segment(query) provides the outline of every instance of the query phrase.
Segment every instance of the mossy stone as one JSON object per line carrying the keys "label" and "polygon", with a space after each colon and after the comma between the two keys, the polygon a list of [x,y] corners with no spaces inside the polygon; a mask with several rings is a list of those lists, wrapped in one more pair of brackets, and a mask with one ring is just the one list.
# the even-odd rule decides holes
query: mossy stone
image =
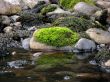
{"label": "mossy stone", "polygon": [[36,41],[47,44],[48,45],[57,47],[61,47],[66,46],[73,45],[78,41],[79,37],[79,35],[75,32],[74,32],[68,28],[64,27],[52,27],[48,28],[43,28],[38,30],[34,32],[33,37],[34,37]]}
{"label": "mossy stone", "polygon": [[50,4],[46,6],[41,10],[41,14],[45,15],[46,14],[49,12],[55,11],[54,10],[58,7],[55,5]]}
{"label": "mossy stone", "polygon": [[91,5],[95,5],[94,4],[93,0],[59,0],[59,4],[64,8],[66,9],[70,9],[74,7],[74,5],[78,3],[79,2],[85,2]]}
{"label": "mossy stone", "polygon": [[67,17],[63,17],[56,19],[53,23],[54,26],[63,26],[61,27],[65,26],[71,29],[72,30],[76,31],[77,32],[81,32],[85,31],[90,28],[96,27],[97,29],[97,27],[100,28],[104,29],[104,27],[96,22],[94,22],[90,20],[85,19],[81,17],[79,18],[80,17],[69,16]]}

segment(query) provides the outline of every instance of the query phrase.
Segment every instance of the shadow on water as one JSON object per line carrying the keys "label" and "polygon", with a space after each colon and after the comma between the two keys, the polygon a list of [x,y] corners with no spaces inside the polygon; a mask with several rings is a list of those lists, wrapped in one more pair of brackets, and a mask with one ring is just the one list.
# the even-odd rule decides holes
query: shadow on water
{"label": "shadow on water", "polygon": [[[35,60],[33,60],[31,52],[22,52],[17,53],[17,54],[12,56],[0,58],[0,82],[110,82],[110,74],[102,72],[100,69],[100,67],[96,65],[92,65],[88,62],[91,60],[91,55],[89,58],[85,59],[84,58],[86,57],[80,57],[80,53],[79,55],[77,55],[80,60],[77,59],[73,62],[66,64],[63,66],[56,66],[58,67],[48,69],[44,71],[40,71],[36,69],[34,69],[38,66],[35,64]],[[89,56],[87,53],[86,56]]]}

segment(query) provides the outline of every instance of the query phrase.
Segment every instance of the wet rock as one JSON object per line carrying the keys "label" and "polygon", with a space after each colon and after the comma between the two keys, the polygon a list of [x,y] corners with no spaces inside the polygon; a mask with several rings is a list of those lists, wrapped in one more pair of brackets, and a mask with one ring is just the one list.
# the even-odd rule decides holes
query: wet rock
{"label": "wet rock", "polygon": [[99,10],[101,9],[95,6],[92,6],[88,4],[83,2],[80,2],[78,3],[74,6],[74,10],[78,12],[83,13],[87,15],[92,15],[93,14],[98,10]]}
{"label": "wet rock", "polygon": [[13,28],[14,27],[8,26],[4,28],[4,32],[7,33],[8,33],[12,32]]}
{"label": "wet rock", "polygon": [[15,14],[21,11],[21,9],[20,5],[17,1],[13,0],[15,1],[11,0],[0,0],[0,14],[8,15],[13,14]]}
{"label": "wet rock", "polygon": [[96,48],[95,42],[94,42],[91,40],[85,38],[81,38],[75,45],[75,48],[83,50],[95,50]]}
{"label": "wet rock", "polygon": [[23,40],[22,43],[22,47],[27,50],[31,49],[30,48],[29,42],[30,44],[30,38],[27,38]]}
{"label": "wet rock", "polygon": [[110,33],[107,31],[102,30],[97,28],[91,28],[86,31],[86,32],[90,37],[92,39],[96,42],[100,44],[109,44],[110,42]]}

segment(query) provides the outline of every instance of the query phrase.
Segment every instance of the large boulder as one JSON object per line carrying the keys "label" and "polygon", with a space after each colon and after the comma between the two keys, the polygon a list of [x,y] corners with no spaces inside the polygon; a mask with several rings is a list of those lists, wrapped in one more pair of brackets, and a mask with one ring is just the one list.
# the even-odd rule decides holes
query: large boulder
{"label": "large boulder", "polygon": [[10,15],[11,14],[15,14],[21,11],[21,9],[20,5],[17,1],[13,2],[10,2],[13,0],[0,0],[0,14]]}
{"label": "large boulder", "polygon": [[46,44],[38,42],[36,42],[36,40],[32,37],[30,40],[30,48],[36,50],[36,49],[39,50],[50,50],[57,49],[55,47],[46,45]]}
{"label": "large boulder", "polygon": [[95,6],[91,5],[90,5],[84,2],[80,2],[78,3],[74,6],[74,10],[81,13],[88,15],[92,15],[93,14],[97,11],[101,9]]}
{"label": "large boulder", "polygon": [[97,6],[101,7],[102,8],[110,8],[110,1],[100,1],[100,0],[96,2]]}
{"label": "large boulder", "polygon": [[91,40],[84,38],[82,38],[76,43],[75,48],[82,50],[95,50],[96,48],[95,42]]}
{"label": "large boulder", "polygon": [[71,30],[65,27],[51,27],[49,28],[44,28],[37,30],[33,33],[33,36],[30,41],[30,48],[33,49],[38,49],[45,50],[46,48],[46,50],[61,49],[67,49],[67,46],[72,46],[78,41],[79,37],[79,35],[75,32],[74,32]]}
{"label": "large boulder", "polygon": [[92,39],[96,42],[100,44],[109,44],[110,42],[110,32],[106,31],[96,28],[91,28],[86,31],[86,32],[90,37]]}

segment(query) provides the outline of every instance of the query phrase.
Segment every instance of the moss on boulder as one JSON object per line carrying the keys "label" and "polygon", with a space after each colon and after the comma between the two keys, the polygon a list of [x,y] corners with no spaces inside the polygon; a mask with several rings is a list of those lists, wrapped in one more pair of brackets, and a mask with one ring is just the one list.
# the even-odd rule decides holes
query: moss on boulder
{"label": "moss on boulder", "polygon": [[94,4],[93,0],[59,0],[59,4],[66,9],[70,9],[74,7],[74,5],[78,3],[79,2],[85,2],[89,4],[94,5]]}
{"label": "moss on boulder", "polygon": [[104,30],[104,27],[98,23],[94,22],[93,22],[90,20],[85,19],[81,17],[80,18],[72,16],[68,16],[70,17],[62,17],[54,21],[53,24],[55,26],[65,26],[71,29],[72,30],[77,31],[75,32],[80,32],[85,31],[90,28],[97,27],[95,28],[99,27],[97,28],[103,28]]}
{"label": "moss on boulder", "polygon": [[67,46],[75,44],[78,40],[79,39],[79,35],[75,32],[74,32],[68,28],[64,27],[52,27],[48,28],[43,28],[38,30],[34,32],[33,37],[34,37],[36,41],[43,43],[44,43],[51,46],[60,47]]}

